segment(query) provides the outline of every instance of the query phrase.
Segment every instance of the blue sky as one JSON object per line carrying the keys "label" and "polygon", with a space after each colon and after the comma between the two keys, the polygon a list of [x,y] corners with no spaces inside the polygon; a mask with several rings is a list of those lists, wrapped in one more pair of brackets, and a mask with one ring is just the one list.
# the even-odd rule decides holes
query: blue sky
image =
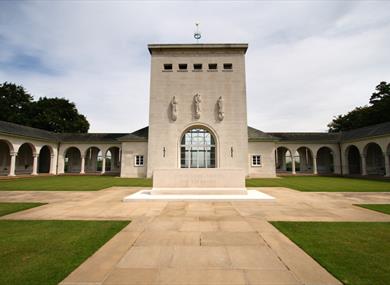
{"label": "blue sky", "polygon": [[346,112],[355,106],[367,104],[369,96],[380,81],[390,81],[390,2],[386,1],[287,1],[258,2],[232,1],[154,2],[96,1],[0,1],[0,82],[8,81],[23,85],[33,96],[64,97],[76,103],[80,112],[86,115],[91,124],[91,132],[131,132],[148,124],[148,113],[150,56],[147,50],[147,43],[193,43],[194,22],[200,22],[203,43],[244,42],[249,44],[246,60],[247,76],[248,122],[252,126],[265,131],[325,131],[333,116]]}

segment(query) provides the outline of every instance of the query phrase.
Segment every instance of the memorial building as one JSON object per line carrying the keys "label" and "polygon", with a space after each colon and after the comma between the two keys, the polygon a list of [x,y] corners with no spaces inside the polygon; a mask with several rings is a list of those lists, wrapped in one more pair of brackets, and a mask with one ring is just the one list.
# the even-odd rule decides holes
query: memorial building
{"label": "memorial building", "polygon": [[116,174],[122,177],[153,177],[162,192],[171,187],[199,188],[209,186],[216,188],[229,186],[237,190],[245,187],[245,177],[275,177],[278,173],[303,174],[326,174],[390,176],[390,122],[341,133],[287,133],[263,132],[247,125],[247,114],[245,60],[248,44],[150,44],[148,48],[151,55],[149,126],[131,133],[106,133],[60,134],[0,121],[0,175],[38,175],[45,173],[56,175],[69,173],[76,174]]}

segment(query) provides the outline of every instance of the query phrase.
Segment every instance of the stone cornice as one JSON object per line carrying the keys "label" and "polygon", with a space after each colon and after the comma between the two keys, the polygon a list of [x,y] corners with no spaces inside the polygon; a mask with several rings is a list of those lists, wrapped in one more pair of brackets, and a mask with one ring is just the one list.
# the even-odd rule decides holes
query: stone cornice
{"label": "stone cornice", "polygon": [[167,52],[177,51],[181,52],[186,51],[192,51],[196,50],[203,51],[214,51],[221,50],[225,51],[227,50],[240,52],[245,54],[248,48],[248,44],[244,43],[217,43],[213,44],[149,44],[148,47],[150,54],[152,54],[155,52],[162,52],[169,51]]}

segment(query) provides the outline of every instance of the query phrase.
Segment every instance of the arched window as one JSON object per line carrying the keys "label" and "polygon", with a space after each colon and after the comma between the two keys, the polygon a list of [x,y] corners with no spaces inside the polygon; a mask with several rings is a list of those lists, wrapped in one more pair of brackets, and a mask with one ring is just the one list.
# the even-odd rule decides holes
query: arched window
{"label": "arched window", "polygon": [[200,128],[194,128],[187,131],[183,136],[181,142],[181,168],[215,168],[215,141],[213,136],[208,130]]}

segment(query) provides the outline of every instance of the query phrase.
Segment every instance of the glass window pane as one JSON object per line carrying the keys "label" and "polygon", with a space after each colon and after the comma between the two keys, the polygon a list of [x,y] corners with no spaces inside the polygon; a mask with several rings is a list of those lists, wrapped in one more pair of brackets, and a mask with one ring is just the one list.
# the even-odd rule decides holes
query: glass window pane
{"label": "glass window pane", "polygon": [[191,155],[190,159],[191,159],[190,163],[190,167],[193,168],[197,168],[197,150],[193,149],[191,149]]}
{"label": "glass window pane", "polygon": [[204,168],[215,167],[215,150],[214,141],[213,137],[211,133],[204,129],[199,128],[195,128],[190,130],[184,134],[181,143],[181,150],[180,159],[182,168],[188,167],[195,168]]}

